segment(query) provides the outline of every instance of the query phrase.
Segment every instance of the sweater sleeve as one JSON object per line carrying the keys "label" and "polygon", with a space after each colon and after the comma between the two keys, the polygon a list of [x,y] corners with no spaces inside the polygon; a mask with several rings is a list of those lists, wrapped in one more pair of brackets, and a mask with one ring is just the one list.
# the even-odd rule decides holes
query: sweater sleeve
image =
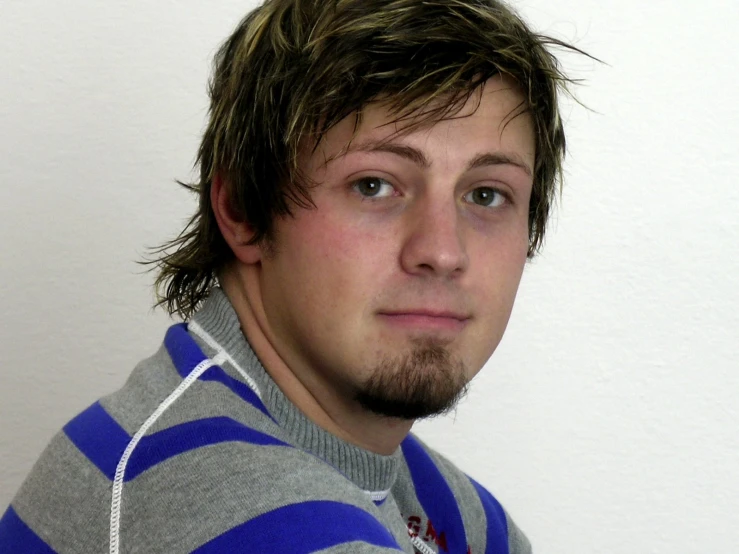
{"label": "sweater sleeve", "polygon": [[513,521],[508,513],[506,512],[506,516],[508,531],[508,536],[509,554],[532,554],[532,548],[528,539]]}

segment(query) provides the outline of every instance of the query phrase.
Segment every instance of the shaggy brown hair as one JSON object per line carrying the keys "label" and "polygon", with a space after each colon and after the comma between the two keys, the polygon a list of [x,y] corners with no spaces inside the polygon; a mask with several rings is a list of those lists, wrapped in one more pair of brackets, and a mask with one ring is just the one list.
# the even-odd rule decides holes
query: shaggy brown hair
{"label": "shaggy brown hair", "polygon": [[511,116],[530,113],[534,124],[536,143],[534,182],[529,211],[529,257],[540,248],[557,186],[561,181],[565,137],[558,107],[558,96],[572,81],[563,74],[556,58],[548,49],[553,46],[583,52],[559,40],[534,33],[509,7],[497,0],[269,0],[246,16],[217,52],[211,81],[209,122],[198,153],[200,182],[182,185],[199,194],[199,208],[179,237],[154,250],[160,257],[147,263],[155,263],[159,270],[155,285],[159,304],[186,319],[192,315],[216,281],[218,271],[234,257],[218,228],[210,201],[210,186],[217,172],[228,182],[232,210],[255,229],[253,243],[270,240],[273,219],[291,214],[291,207],[311,208],[309,185],[303,177],[297,162],[299,149],[309,138],[315,146],[336,123],[378,99],[388,100],[392,115],[399,121],[414,115],[413,126],[453,116],[463,104],[489,78],[502,74],[516,81],[526,100]]}

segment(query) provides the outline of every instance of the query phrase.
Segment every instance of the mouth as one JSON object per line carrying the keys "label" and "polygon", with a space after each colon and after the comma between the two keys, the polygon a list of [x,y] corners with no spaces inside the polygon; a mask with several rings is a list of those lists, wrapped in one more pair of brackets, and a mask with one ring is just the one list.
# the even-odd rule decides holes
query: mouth
{"label": "mouth", "polygon": [[429,332],[458,333],[463,330],[471,319],[469,315],[454,312],[444,311],[418,310],[405,310],[403,311],[391,311],[379,312],[378,315],[383,322],[393,328],[403,330]]}

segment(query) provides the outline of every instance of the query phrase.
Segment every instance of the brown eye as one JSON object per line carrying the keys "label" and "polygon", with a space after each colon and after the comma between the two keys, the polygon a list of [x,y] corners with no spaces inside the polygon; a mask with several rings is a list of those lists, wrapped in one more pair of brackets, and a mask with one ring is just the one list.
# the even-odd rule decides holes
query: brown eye
{"label": "brown eye", "polygon": [[391,196],[394,191],[394,187],[384,179],[376,177],[365,177],[355,182],[353,187],[356,191],[363,196],[373,198]]}
{"label": "brown eye", "polygon": [[503,204],[505,200],[504,195],[495,189],[488,187],[480,187],[471,191],[465,195],[465,200],[474,204],[486,207],[497,207]]}

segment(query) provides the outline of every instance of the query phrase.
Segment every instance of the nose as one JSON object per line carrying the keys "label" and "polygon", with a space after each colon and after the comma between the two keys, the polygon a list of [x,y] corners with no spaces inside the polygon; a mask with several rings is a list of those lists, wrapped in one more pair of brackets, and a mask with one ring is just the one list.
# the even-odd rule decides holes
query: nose
{"label": "nose", "polygon": [[447,278],[459,276],[466,270],[469,263],[458,206],[449,198],[435,200],[426,198],[409,211],[405,239],[401,253],[401,265],[406,272],[414,275],[443,277]]}

